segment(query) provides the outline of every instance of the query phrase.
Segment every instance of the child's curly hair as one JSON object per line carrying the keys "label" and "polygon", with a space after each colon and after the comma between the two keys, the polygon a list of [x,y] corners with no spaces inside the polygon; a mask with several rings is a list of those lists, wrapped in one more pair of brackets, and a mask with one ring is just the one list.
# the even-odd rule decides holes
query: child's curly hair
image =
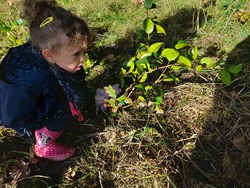
{"label": "child's curly hair", "polygon": [[[57,5],[56,0],[23,0],[23,8],[22,17],[28,21],[31,39],[32,44],[40,49],[50,48],[52,50],[57,50],[63,45],[74,43],[81,43],[86,50],[90,45],[92,41],[92,37],[91,37],[89,29],[84,21],[69,11]],[[46,24],[41,25],[44,21],[52,16],[53,20]]]}

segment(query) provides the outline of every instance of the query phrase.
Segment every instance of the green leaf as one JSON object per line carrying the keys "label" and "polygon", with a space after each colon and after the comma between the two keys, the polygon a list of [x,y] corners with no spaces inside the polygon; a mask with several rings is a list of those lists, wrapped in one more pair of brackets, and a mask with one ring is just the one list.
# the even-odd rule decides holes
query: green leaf
{"label": "green leaf", "polygon": [[152,20],[153,19],[147,18],[143,21],[143,27],[145,31],[147,34],[151,34],[153,32],[154,28],[154,24]]}
{"label": "green leaf", "polygon": [[163,100],[164,99],[160,96],[156,96],[158,97],[155,97],[155,104],[161,104]]}
{"label": "green leaf", "polygon": [[141,101],[145,101],[145,98],[142,96],[138,96],[138,99],[137,100]]}
{"label": "green leaf", "polygon": [[25,22],[21,19],[19,18],[15,20],[16,23],[20,25],[24,23]]}
{"label": "green leaf", "polygon": [[127,67],[130,67],[128,73],[130,73],[134,70],[135,66],[134,59],[135,61],[135,58],[131,58],[127,64]]}
{"label": "green leaf", "polygon": [[121,67],[120,71],[120,75],[125,75],[126,73],[126,69],[125,69]]}
{"label": "green leaf", "polygon": [[116,99],[118,102],[124,101],[126,98],[126,96],[122,95]]}
{"label": "green leaf", "polygon": [[191,66],[191,61],[187,58],[183,56],[179,56],[178,61],[177,62],[182,65],[186,65],[189,69]]}
{"label": "green leaf", "polygon": [[166,76],[163,80],[163,81],[168,82],[176,81],[171,77],[169,76]]}
{"label": "green leaf", "polygon": [[142,59],[148,57],[152,55],[152,53],[145,53],[139,58]]}
{"label": "green leaf", "polygon": [[12,21],[10,22],[11,26],[11,30],[15,30],[18,24],[19,23],[14,22],[16,21]]}
{"label": "green leaf", "polygon": [[139,82],[142,83],[146,81],[147,77],[147,73],[145,72],[141,78]]}
{"label": "green leaf", "polygon": [[99,63],[101,66],[105,65],[105,60],[107,59],[103,58]]}
{"label": "green leaf", "polygon": [[3,32],[7,32],[11,31],[11,28],[7,27],[0,27],[0,31]]}
{"label": "green leaf", "polygon": [[148,61],[147,57],[145,57],[135,62],[136,66],[140,66],[145,69],[147,68],[146,63],[147,65]]}
{"label": "green leaf", "polygon": [[161,26],[159,24],[155,24],[157,33],[158,33],[161,34],[159,33],[166,35],[165,29]]}
{"label": "green leaf", "polygon": [[241,64],[231,66],[226,70],[229,71],[230,73],[237,74],[242,70],[243,66],[242,62]]}
{"label": "green leaf", "polygon": [[149,128],[147,134],[148,135],[152,137],[152,136],[156,136],[160,135],[158,131],[154,128]]}
{"label": "green leaf", "polygon": [[143,132],[141,132],[139,136],[140,136],[140,138],[144,137],[147,133],[149,129],[149,127],[144,127]]}
{"label": "green leaf", "polygon": [[202,58],[200,62],[201,64],[205,64],[207,66],[205,67],[211,68],[215,67],[216,64],[214,60],[208,57],[204,57],[206,58]]}
{"label": "green leaf", "polygon": [[174,70],[172,71],[180,71],[178,70],[183,69],[183,66],[180,66],[174,65],[170,67]]}
{"label": "green leaf", "polygon": [[146,64],[148,71],[151,71],[152,69],[149,63],[147,62]]}
{"label": "green leaf", "polygon": [[9,38],[9,42],[10,40],[14,45],[16,42],[16,36],[15,38],[12,34]]}
{"label": "green leaf", "polygon": [[132,103],[132,99],[128,97],[127,96],[124,100],[125,103],[127,104],[131,104]]}
{"label": "green leaf", "polygon": [[161,54],[161,56],[165,57],[166,58],[170,61],[172,61],[176,59],[179,55],[179,52],[174,49],[170,48],[167,48],[163,50]]}
{"label": "green leaf", "polygon": [[137,84],[135,87],[135,88],[140,90],[144,90],[144,88],[145,88],[143,84]]}
{"label": "green leaf", "polygon": [[112,108],[116,108],[117,107],[116,102],[116,100],[114,99],[109,99],[108,102],[112,107]]}
{"label": "green leaf", "polygon": [[21,45],[22,43],[23,42],[19,39],[16,39],[16,43],[17,45]]}
{"label": "green leaf", "polygon": [[161,109],[160,105],[157,105],[155,106],[156,114],[163,114],[163,110]]}
{"label": "green leaf", "polygon": [[145,87],[145,91],[147,92],[153,88],[152,86],[148,85]]}
{"label": "green leaf", "polygon": [[219,77],[223,83],[227,85],[227,86],[231,84],[231,77],[228,71],[224,70],[221,70],[219,73]]}
{"label": "green leaf", "polygon": [[3,32],[7,32],[11,31],[11,28],[5,24],[5,22],[0,21],[0,31]]}
{"label": "green leaf", "polygon": [[[138,49],[141,50],[137,52],[136,57],[138,59],[144,58],[142,57],[145,56],[143,55],[148,56],[148,55],[145,55],[146,54],[147,54],[147,49],[148,49],[147,47],[144,51],[144,47],[143,49]],[[150,55],[152,54],[148,53],[150,56],[152,56]]]}
{"label": "green leaf", "polygon": [[147,9],[151,9],[153,5],[153,0],[145,0],[144,3],[144,7]]}
{"label": "green leaf", "polygon": [[201,72],[203,70],[202,65],[198,65],[197,67],[196,65],[196,70],[197,72]]}
{"label": "green leaf", "polygon": [[115,89],[113,89],[113,88],[110,84],[108,87],[104,87],[105,92],[110,96],[110,97],[115,98],[117,97]]}
{"label": "green leaf", "polygon": [[155,43],[149,46],[151,47],[148,48],[148,52],[150,53],[154,53],[158,51],[163,44],[163,42],[158,42],[156,43]]}
{"label": "green leaf", "polygon": [[92,68],[95,63],[95,62],[90,59],[88,53],[85,53],[85,61],[83,66],[86,72],[87,72]]}
{"label": "green leaf", "polygon": [[181,40],[179,41],[178,42],[175,46],[175,50],[176,48],[177,50],[185,47],[189,45],[185,43],[187,42],[183,40]]}
{"label": "green leaf", "polygon": [[197,58],[198,54],[198,49],[196,45],[192,50],[192,55],[193,53],[192,58],[195,60]]}
{"label": "green leaf", "polygon": [[[144,59],[138,61],[136,61],[135,65],[136,63],[136,67],[134,71],[133,70],[133,74],[136,73],[139,75],[141,75],[144,71],[145,73],[145,71],[147,68],[146,63],[148,62],[144,62]],[[145,59],[147,59],[146,57]]]}
{"label": "green leaf", "polygon": [[[172,74],[168,75],[169,76],[165,75],[163,81],[168,82],[173,82],[173,81],[177,83],[179,82],[179,79]],[[163,96],[163,95],[162,94],[162,96]]]}
{"label": "green leaf", "polygon": [[117,106],[120,107],[124,106],[126,104],[124,100],[120,101],[119,103],[119,100]]}

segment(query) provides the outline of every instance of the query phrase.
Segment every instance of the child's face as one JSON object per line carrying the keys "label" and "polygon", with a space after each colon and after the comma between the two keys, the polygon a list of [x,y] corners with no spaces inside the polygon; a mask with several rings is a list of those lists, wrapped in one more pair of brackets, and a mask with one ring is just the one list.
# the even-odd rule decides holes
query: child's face
{"label": "child's face", "polygon": [[57,52],[52,52],[51,58],[53,63],[55,63],[62,68],[67,71],[71,73],[75,73],[77,71],[81,69],[85,59],[84,56],[84,51],[83,47],[77,44],[72,44],[70,45],[66,45],[61,47],[60,50],[56,51]]}

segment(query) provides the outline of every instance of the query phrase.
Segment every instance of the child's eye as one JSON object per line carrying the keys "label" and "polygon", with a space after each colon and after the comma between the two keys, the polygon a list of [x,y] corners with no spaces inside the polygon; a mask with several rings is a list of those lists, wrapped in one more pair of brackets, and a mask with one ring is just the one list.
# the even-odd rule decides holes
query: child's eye
{"label": "child's eye", "polygon": [[78,56],[80,54],[80,51],[76,53],[73,55]]}
{"label": "child's eye", "polygon": [[85,52],[81,51],[79,51],[75,53],[74,56],[78,56],[83,54]]}

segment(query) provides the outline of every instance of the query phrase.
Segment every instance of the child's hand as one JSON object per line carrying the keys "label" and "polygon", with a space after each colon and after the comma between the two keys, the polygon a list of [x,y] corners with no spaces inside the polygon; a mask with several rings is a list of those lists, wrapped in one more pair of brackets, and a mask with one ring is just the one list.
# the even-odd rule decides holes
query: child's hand
{"label": "child's hand", "polygon": [[[104,111],[109,108],[111,107],[109,103],[108,104],[108,99],[110,99],[110,97],[108,93],[107,93],[105,89],[98,88],[96,91],[95,99],[96,109],[96,114],[100,108],[101,111]],[[119,84],[116,84],[111,87],[115,90],[115,91],[118,96],[121,93],[121,89],[119,88]]]}
{"label": "child's hand", "polygon": [[78,121],[80,122],[84,120],[84,118],[80,110],[76,109],[74,105],[70,100],[69,102],[70,110],[73,116],[78,116]]}
{"label": "child's hand", "polygon": [[96,109],[96,114],[100,108],[101,111],[105,111],[106,110],[105,101],[105,100],[109,98],[109,96],[105,91],[104,89],[98,88],[96,91],[95,99]]}

